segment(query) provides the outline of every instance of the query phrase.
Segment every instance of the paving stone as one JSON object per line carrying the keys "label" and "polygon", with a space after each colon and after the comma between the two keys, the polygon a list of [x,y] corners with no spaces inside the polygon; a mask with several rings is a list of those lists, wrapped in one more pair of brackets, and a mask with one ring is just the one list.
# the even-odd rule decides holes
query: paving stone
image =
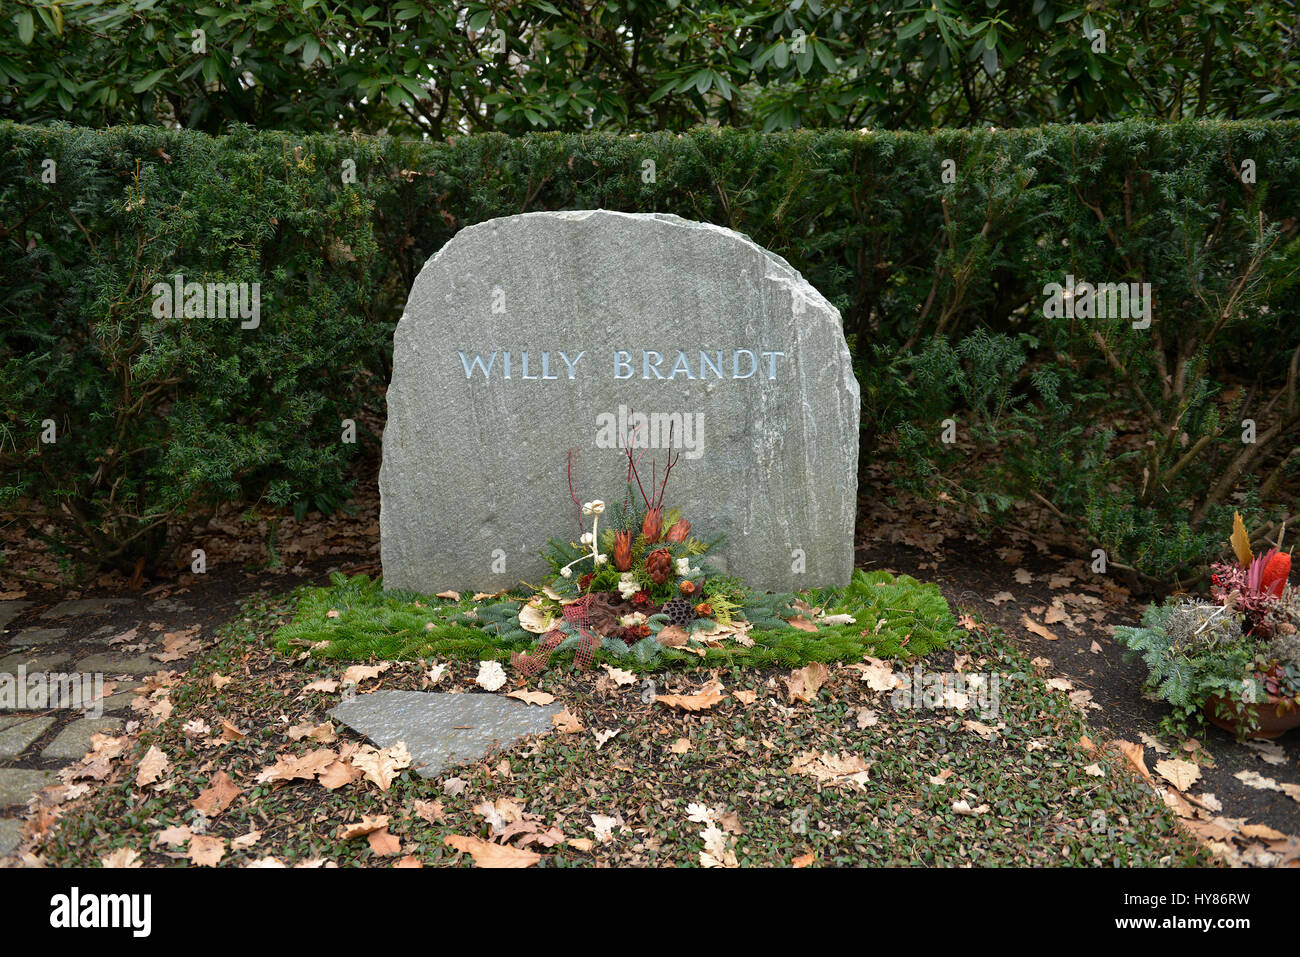
{"label": "paving stone", "polygon": [[94,598],[88,599],[64,600],[39,616],[44,619],[111,614],[113,607],[133,604],[135,600],[126,598]]}
{"label": "paving stone", "polygon": [[0,818],[0,857],[4,857],[13,853],[18,847],[21,837],[21,820],[17,818]]}
{"label": "paving stone", "polygon": [[106,675],[126,674],[137,675],[151,674],[163,669],[164,665],[153,659],[147,654],[132,656],[110,653],[93,654],[78,661],[76,665],[78,671],[85,673],[102,673]]}
{"label": "paving stone", "polygon": [[55,670],[67,662],[71,656],[66,653],[61,653],[44,655],[37,653],[33,650],[22,653],[12,654],[0,660],[0,674],[16,674],[19,666],[23,666],[28,675]]}
{"label": "paving stone", "polygon": [[0,759],[10,759],[18,756],[50,727],[54,724],[56,718],[45,716],[15,715],[0,716]]}
{"label": "paving stone", "polygon": [[67,628],[29,628],[18,632],[9,642],[11,646],[18,647],[36,646],[59,639],[67,634]]}
{"label": "paving stone", "polygon": [[0,769],[0,808],[25,806],[31,796],[43,787],[58,780],[54,770]]}
{"label": "paving stone", "polygon": [[42,751],[42,757],[49,759],[75,760],[84,756],[92,747],[91,739],[93,734],[98,733],[105,734],[118,731],[123,727],[122,719],[108,717],[96,719],[81,717],[59,732],[52,743]]}
{"label": "paving stone", "polygon": [[496,745],[508,747],[526,735],[545,732],[553,727],[552,717],[564,709],[558,704],[538,707],[494,694],[465,693],[461,694],[384,690],[362,695],[341,703],[329,712],[331,716],[364,735],[381,748],[405,742],[417,773],[426,778],[437,776],[444,768],[480,758]]}
{"label": "paving stone", "polygon": [[115,625],[105,625],[91,632],[86,640],[110,635],[119,630]]}
{"label": "paving stone", "polygon": [[33,601],[19,600],[9,600],[5,601],[0,601],[0,630],[4,629],[11,620],[12,620],[27,607],[32,605]]}
{"label": "paving stone", "polygon": [[132,685],[126,686],[119,684],[118,690],[103,699],[102,708],[104,712],[111,712],[123,710],[129,708],[132,700],[140,694],[139,689],[141,685]]}
{"label": "paving stone", "polygon": [[191,606],[172,598],[163,598],[152,602],[149,606],[149,612],[165,614],[172,613],[181,613],[191,611]]}

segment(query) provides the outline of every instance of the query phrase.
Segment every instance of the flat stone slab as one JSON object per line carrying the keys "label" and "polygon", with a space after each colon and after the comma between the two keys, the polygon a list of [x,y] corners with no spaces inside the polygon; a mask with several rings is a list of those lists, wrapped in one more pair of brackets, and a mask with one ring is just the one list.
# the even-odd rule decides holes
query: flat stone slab
{"label": "flat stone slab", "polygon": [[0,857],[8,856],[16,850],[20,842],[22,820],[15,818],[1,818],[0,823]]}
{"label": "flat stone slab", "polygon": [[18,756],[55,723],[55,718],[46,716],[9,715],[0,714],[0,759],[10,759]]}
{"label": "flat stone slab", "polygon": [[115,606],[134,604],[133,599],[121,598],[93,598],[91,599],[79,599],[62,601],[41,614],[41,619],[50,619],[91,615],[103,615],[110,614]]}
{"label": "flat stone slab", "polygon": [[0,673],[15,674],[20,666],[24,667],[28,675],[56,670],[70,659],[70,655],[65,653],[46,655],[31,652],[12,654],[0,660]]}
{"label": "flat stone slab", "polygon": [[19,600],[8,600],[4,601],[0,601],[0,629],[5,628],[9,622],[19,614],[27,607],[33,604],[33,601]]}
{"label": "flat stone slab", "polygon": [[9,642],[13,647],[25,647],[36,646],[59,639],[67,634],[67,628],[29,628],[17,633]]}
{"label": "flat stone slab", "polygon": [[6,807],[25,806],[32,796],[43,787],[57,780],[56,772],[52,770],[0,769],[0,808]]}
{"label": "flat stone slab", "polygon": [[546,732],[553,727],[553,716],[563,711],[562,705],[533,706],[495,694],[466,693],[462,694],[383,690],[346,700],[329,712],[331,716],[362,734],[382,748],[404,741],[412,757],[412,763],[421,778],[436,777],[443,769],[482,757],[495,746],[509,747],[527,735]]}
{"label": "flat stone slab", "polygon": [[64,728],[42,752],[42,758],[53,759],[76,760],[84,756],[91,748],[91,739],[93,734],[98,733],[104,734],[119,731],[124,723],[119,718],[104,718],[94,719],[82,717]]}
{"label": "flat stone slab", "polygon": [[79,672],[86,673],[145,675],[157,672],[166,667],[146,654],[134,656],[102,653],[92,655],[78,661],[76,667]]}

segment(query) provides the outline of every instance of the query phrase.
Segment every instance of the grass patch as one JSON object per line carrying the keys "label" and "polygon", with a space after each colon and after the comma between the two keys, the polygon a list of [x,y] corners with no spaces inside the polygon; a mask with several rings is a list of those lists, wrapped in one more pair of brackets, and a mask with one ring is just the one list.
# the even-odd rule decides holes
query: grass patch
{"label": "grass patch", "polygon": [[[906,576],[858,570],[847,587],[809,590],[800,596],[810,607],[825,609],[827,615],[850,615],[854,623],[821,625],[815,633],[793,628],[773,615],[773,607],[797,596],[756,596],[745,609],[747,619],[755,622],[752,648],[727,639],[716,645],[698,644],[699,653],[660,646],[650,637],[622,653],[603,646],[595,660],[640,672],[686,667],[792,667],[812,662],[858,661],[868,654],[884,658],[920,657],[948,644],[961,633],[939,587]],[[350,578],[336,573],[328,587],[302,590],[293,621],[275,634],[275,646],[284,654],[306,651],[319,658],[351,661],[443,659],[508,661],[511,651],[529,651],[539,636],[518,629],[517,609],[527,597],[525,593],[477,602],[466,596],[456,601],[399,591],[383,591],[381,582],[361,575]],[[552,665],[571,660],[572,650],[561,644]]]}
{"label": "grass patch", "polygon": [[[926,670],[951,671],[960,653],[967,671],[1000,675],[1000,709],[996,718],[948,709],[896,709],[851,668],[834,668],[811,702],[791,702],[785,692],[785,670],[708,669],[733,693],[707,712],[688,713],[645,700],[638,686],[616,687],[601,673],[547,671],[537,681],[584,725],[578,734],[551,733],[426,780],[404,771],[385,792],[364,780],[330,791],[314,780],[258,784],[258,774],[284,754],[305,754],[323,745],[289,737],[290,726],[326,721],[341,692],[307,691],[307,685],[342,673],[340,661],[308,657],[295,661],[271,649],[271,639],[294,605],[287,596],[251,602],[169,694],[175,710],[115,762],[112,778],[68,806],[39,849],[46,862],[62,866],[95,866],[115,849],[133,848],[146,866],[184,866],[187,850],[159,839],[166,828],[199,825],[191,803],[222,771],[240,791],[226,810],[202,822],[206,834],[223,842],[222,866],[240,866],[269,857],[288,865],[308,861],[388,868],[400,855],[380,856],[364,838],[343,840],[339,828],[366,815],[387,814],[404,856],[428,866],[469,866],[444,840],[451,835],[491,836],[482,803],[509,798],[563,833],[566,841],[542,850],[541,866],[700,866],[704,843],[690,803],[737,816],[741,829],[727,838],[741,866],[788,866],[797,859],[836,866],[1176,866],[1209,861],[1140,778],[1117,755],[1078,746],[1087,725],[1063,693],[1049,689],[1026,656],[998,632],[957,632],[952,648],[933,653]],[[809,751],[859,756],[870,766],[863,789],[826,786],[792,768]],[[425,688],[427,668],[415,662],[396,664],[359,690]],[[173,762],[158,789],[135,784],[140,760],[152,745]],[[476,662],[451,661],[435,689],[475,694]],[[567,840],[593,839],[593,815],[622,818],[609,841],[584,850]],[[662,693],[689,692],[709,675],[670,671],[657,680]],[[196,721],[218,729],[227,720],[247,735],[217,744],[192,733]],[[987,736],[964,725],[974,717],[996,730]],[[436,821],[416,813],[436,801]],[[977,815],[958,813],[957,803],[984,809]],[[339,727],[336,748],[356,735]],[[756,694],[748,705],[734,693],[749,690]],[[215,687],[214,672],[233,680]],[[594,732],[618,732],[602,743]]]}

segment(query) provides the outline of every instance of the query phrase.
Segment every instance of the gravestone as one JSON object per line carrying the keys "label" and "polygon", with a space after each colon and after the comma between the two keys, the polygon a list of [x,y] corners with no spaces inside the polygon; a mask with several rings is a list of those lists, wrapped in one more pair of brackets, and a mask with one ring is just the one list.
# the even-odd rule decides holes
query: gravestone
{"label": "gravestone", "polygon": [[541,579],[549,569],[537,553],[551,537],[576,542],[580,532],[568,474],[580,500],[624,501],[628,468],[622,445],[633,435],[647,494],[653,469],[662,477],[668,455],[679,455],[664,497],[704,538],[727,537],[710,559],[761,590],[787,590],[847,582],[852,573],[860,401],[838,311],[788,263],[735,231],[674,216],[595,211],[531,213],[496,219],[463,229],[423,266],[396,331],[381,473],[381,554],[385,586],[428,593],[450,588],[492,591]]}

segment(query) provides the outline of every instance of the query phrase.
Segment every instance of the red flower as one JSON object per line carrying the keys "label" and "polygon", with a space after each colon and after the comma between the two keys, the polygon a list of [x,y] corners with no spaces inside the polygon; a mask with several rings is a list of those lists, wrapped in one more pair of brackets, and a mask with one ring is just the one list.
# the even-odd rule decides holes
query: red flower
{"label": "red flower", "polygon": [[1260,590],[1271,594],[1280,598],[1287,583],[1291,567],[1291,557],[1288,553],[1276,552],[1268,560],[1263,570],[1260,581]]}
{"label": "red flower", "polygon": [[633,603],[639,605],[649,605],[651,598],[650,594],[647,590],[643,589],[636,592],[633,596]]}
{"label": "red flower", "polygon": [[588,573],[579,578],[579,591],[585,591],[594,577],[594,573]]}

